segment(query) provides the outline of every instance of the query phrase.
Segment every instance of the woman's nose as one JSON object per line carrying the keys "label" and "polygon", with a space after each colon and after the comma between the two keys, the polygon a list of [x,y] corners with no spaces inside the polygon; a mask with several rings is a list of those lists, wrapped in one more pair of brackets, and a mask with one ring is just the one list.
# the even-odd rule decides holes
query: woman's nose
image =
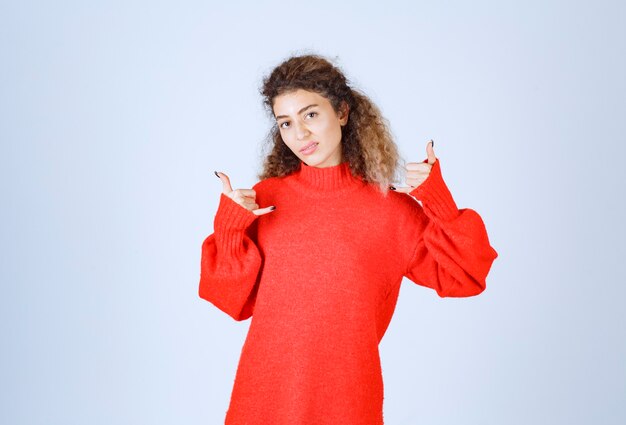
{"label": "woman's nose", "polygon": [[295,124],[297,125],[296,132],[298,139],[302,139],[308,136],[309,134],[308,128],[303,124]]}

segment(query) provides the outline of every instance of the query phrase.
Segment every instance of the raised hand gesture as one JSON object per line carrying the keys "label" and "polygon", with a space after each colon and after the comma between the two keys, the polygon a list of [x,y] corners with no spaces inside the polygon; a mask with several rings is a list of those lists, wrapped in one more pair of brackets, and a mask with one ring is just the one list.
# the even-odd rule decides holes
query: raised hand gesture
{"label": "raised hand gesture", "polygon": [[259,208],[259,206],[256,202],[256,192],[252,189],[239,189],[233,190],[228,176],[223,173],[215,171],[216,176],[222,181],[223,187],[222,193],[230,198],[243,207],[249,210],[256,215],[261,215],[266,214],[274,210],[277,207],[273,206],[263,208]]}
{"label": "raised hand gesture", "polygon": [[435,141],[431,140],[427,144],[426,150],[427,154],[427,162],[416,163],[412,162],[406,164],[406,183],[410,186],[404,187],[396,187],[396,191],[405,193],[409,193],[424,182],[428,177],[433,165],[437,159],[435,156],[433,146]]}

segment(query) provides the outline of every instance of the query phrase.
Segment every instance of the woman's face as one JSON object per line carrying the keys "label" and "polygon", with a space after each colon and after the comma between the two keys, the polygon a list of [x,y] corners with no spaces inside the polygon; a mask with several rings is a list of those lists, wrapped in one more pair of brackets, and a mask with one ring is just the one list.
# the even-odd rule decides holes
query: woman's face
{"label": "woman's face", "polygon": [[[299,158],[309,166],[327,167],[341,164],[341,127],[347,123],[348,117],[347,107],[340,115],[336,114],[329,101],[324,97],[314,92],[300,89],[292,92],[283,94],[275,98],[273,110],[283,140],[294,153]],[[312,144],[312,148],[304,149]]]}

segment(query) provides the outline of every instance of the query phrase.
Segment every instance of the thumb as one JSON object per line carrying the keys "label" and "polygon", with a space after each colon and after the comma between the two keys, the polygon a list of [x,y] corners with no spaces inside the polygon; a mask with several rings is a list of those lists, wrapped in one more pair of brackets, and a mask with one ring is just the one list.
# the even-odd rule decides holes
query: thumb
{"label": "thumb", "polygon": [[428,164],[433,165],[436,161],[436,156],[435,156],[433,147],[435,142],[431,139],[427,145],[426,151],[427,149]]}
{"label": "thumb", "polygon": [[232,187],[230,183],[229,177],[225,174],[224,173],[215,171],[216,176],[222,181],[223,187],[222,192],[226,195],[231,192],[233,191]]}
{"label": "thumb", "polygon": [[252,210],[252,212],[256,215],[263,215],[271,212],[277,208],[274,206],[269,206],[271,207],[259,208],[261,209]]}

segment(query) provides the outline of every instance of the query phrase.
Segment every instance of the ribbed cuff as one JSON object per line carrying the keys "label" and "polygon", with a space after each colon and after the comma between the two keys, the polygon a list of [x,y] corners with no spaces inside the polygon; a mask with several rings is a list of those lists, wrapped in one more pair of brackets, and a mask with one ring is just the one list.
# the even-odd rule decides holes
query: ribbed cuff
{"label": "ribbed cuff", "polygon": [[251,211],[239,204],[229,197],[222,193],[220,195],[220,202],[214,220],[214,230],[245,230],[258,216]]}
{"label": "ribbed cuff", "polygon": [[[423,202],[424,208],[430,210],[434,216],[444,221],[451,221],[461,214],[449,190],[442,177],[440,166],[440,160],[437,159],[432,167],[429,175],[426,180],[412,191],[408,193]],[[429,160],[423,160],[424,164]]]}
{"label": "ribbed cuff", "polygon": [[246,229],[258,216],[253,213],[249,210],[222,193],[220,196],[220,202],[214,220],[214,230],[217,246],[224,252],[230,255],[237,256],[243,253],[245,248],[243,242]]}

